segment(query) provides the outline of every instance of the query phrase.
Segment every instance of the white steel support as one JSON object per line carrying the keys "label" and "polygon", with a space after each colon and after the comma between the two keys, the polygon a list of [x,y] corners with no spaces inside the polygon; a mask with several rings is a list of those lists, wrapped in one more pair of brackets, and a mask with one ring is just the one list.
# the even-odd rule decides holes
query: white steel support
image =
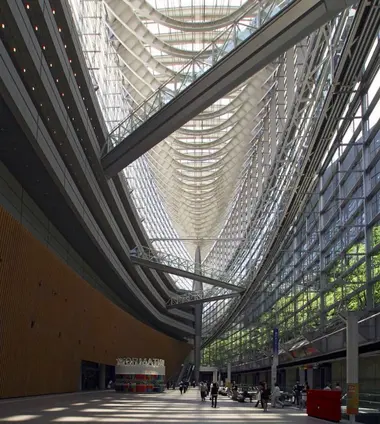
{"label": "white steel support", "polygon": [[[349,413],[352,408],[354,411],[358,401],[359,391],[358,368],[359,364],[358,353],[359,355],[358,348],[359,344],[358,317],[355,312],[348,312],[347,317],[346,337],[347,337],[346,343],[347,347],[346,349],[347,383],[347,412]],[[349,418],[350,423],[355,423],[355,413],[350,413]]]}
{"label": "white steel support", "polygon": [[272,392],[274,387],[277,380],[277,369],[279,362],[279,335],[278,328],[274,328],[276,329],[273,329],[273,356],[271,372],[271,384]]}
{"label": "white steel support", "polygon": [[227,366],[227,378],[228,382],[231,382],[231,372],[232,368],[231,363],[228,363]]}
{"label": "white steel support", "polygon": [[[201,361],[201,348],[202,326],[202,304],[197,304],[194,306],[195,322],[195,328],[194,347],[195,379],[197,385],[199,382],[199,377]],[[194,270],[197,274],[201,272],[201,250],[199,246],[196,248]],[[203,286],[202,282],[194,280],[193,283],[193,290],[202,290]]]}

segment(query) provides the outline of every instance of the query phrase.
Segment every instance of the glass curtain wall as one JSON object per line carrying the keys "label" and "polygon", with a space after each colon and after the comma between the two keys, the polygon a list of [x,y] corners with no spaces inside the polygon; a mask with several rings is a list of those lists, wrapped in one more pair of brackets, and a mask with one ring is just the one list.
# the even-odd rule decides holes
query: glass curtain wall
{"label": "glass curtain wall", "polygon": [[[284,244],[248,306],[232,320],[227,330],[203,349],[202,364],[223,367],[229,362],[235,365],[249,363],[252,367],[259,366],[260,360],[271,355],[272,331],[275,327],[279,329],[282,344],[289,346],[306,339],[305,335],[317,331],[330,332],[342,325],[337,315],[338,311],[372,309],[380,305],[380,102],[379,37],[377,37],[362,64],[361,77],[353,87],[349,87],[351,93],[339,120],[319,174],[313,177],[312,190],[305,194],[307,202],[293,222]],[[250,173],[252,192],[257,194],[239,200],[224,231],[236,229],[237,216],[252,214],[253,205],[257,205],[260,188],[269,178],[265,170],[271,167],[279,149],[279,142],[288,128],[290,115],[298,121],[294,139],[299,139],[298,149],[307,148],[307,140],[318,120],[357,10],[351,9],[337,18],[334,22],[291,50],[279,61],[273,87],[263,101],[262,125],[253,135],[257,143],[255,171]],[[205,261],[219,264],[240,274],[243,282],[261,262],[263,253],[254,241],[263,241],[270,228],[264,224],[262,228],[255,227],[244,235],[250,243],[240,244],[239,248],[217,244]],[[225,300],[211,303],[204,307],[204,336],[206,341],[219,321],[236,300]],[[310,98],[295,118],[294,108],[304,88],[305,76],[311,89],[319,95]],[[311,71],[306,67],[315,59],[319,66]],[[275,218],[267,214],[267,221],[275,226]],[[370,66],[378,70],[367,77],[367,71]],[[289,172],[298,172],[293,161],[293,169]]]}

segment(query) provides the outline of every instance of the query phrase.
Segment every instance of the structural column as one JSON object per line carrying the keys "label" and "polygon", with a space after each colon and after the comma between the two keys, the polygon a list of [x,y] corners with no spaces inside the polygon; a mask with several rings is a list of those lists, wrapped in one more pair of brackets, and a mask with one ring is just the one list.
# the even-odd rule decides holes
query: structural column
{"label": "structural column", "polygon": [[358,412],[359,401],[358,360],[358,340],[359,336],[358,327],[358,318],[356,312],[348,312],[347,318],[346,337],[346,346],[347,351],[346,355],[347,375],[347,414],[349,414],[350,419],[350,423],[355,423],[355,416]]}
{"label": "structural column", "polygon": [[271,374],[271,385],[272,391],[277,380],[277,369],[279,361],[279,337],[278,328],[274,328],[273,333],[273,358]]}
{"label": "structural column", "polygon": [[106,381],[105,383],[106,377],[106,366],[103,364],[99,364],[99,379],[98,386],[100,390],[104,390],[106,387]]}
{"label": "structural column", "polygon": [[218,370],[216,369],[214,369],[213,374],[213,382],[217,382],[218,384]]}
{"label": "structural column", "polygon": [[228,363],[227,366],[227,379],[229,383],[231,383],[231,379],[232,369],[231,363]]}
{"label": "structural column", "polygon": [[[194,308],[195,325],[194,348],[194,355],[195,373],[194,377],[197,385],[199,382],[199,378],[201,358],[201,349],[202,321],[202,304],[196,304]],[[201,251],[198,245],[195,254],[195,273],[201,273]],[[193,290],[198,291],[203,289],[203,285],[201,282],[193,280]]]}

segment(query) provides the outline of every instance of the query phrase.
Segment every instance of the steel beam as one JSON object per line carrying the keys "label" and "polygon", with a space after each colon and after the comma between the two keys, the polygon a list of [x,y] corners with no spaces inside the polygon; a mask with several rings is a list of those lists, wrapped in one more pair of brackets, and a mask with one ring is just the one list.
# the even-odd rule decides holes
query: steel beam
{"label": "steel beam", "polygon": [[282,54],[297,43],[330,20],[340,12],[349,6],[355,3],[355,0],[296,0],[236,48],[229,53],[208,71],[198,78],[183,91],[135,130],[102,158],[102,163],[105,174],[109,177],[115,176],[123,169],[208,107],[265,67]]}
{"label": "steel beam", "polygon": [[156,262],[151,261],[144,259],[131,255],[130,260],[136,265],[153,269],[166,273],[177,275],[186,278],[202,282],[214,286],[232,290],[236,292],[241,292],[245,290],[242,287],[231,284],[224,282],[211,278],[173,267]]}
{"label": "steel beam", "polygon": [[192,305],[206,303],[211,301],[215,301],[220,300],[236,297],[241,295],[241,293],[235,293],[230,293],[223,295],[207,297],[200,299],[196,299],[184,301],[180,303],[166,305],[168,309],[179,308],[183,306],[187,306]]}

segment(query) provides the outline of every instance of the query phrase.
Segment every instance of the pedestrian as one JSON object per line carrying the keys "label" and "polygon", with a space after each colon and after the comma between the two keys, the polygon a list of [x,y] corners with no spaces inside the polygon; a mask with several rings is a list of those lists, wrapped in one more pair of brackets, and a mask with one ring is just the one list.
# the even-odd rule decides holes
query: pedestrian
{"label": "pedestrian", "polygon": [[207,387],[205,383],[201,382],[200,384],[200,388],[201,400],[204,401],[206,400],[207,394]]}
{"label": "pedestrian", "polygon": [[181,381],[179,385],[179,388],[181,395],[183,394],[184,386],[183,382]]}
{"label": "pedestrian", "polygon": [[217,404],[218,391],[218,387],[216,383],[214,382],[211,389],[211,406],[215,408],[216,408]]}
{"label": "pedestrian", "polygon": [[261,407],[263,408],[263,404],[261,396],[262,395],[263,387],[263,383],[260,382],[258,389],[257,397],[257,401],[255,406],[256,408],[260,405],[258,404],[261,403]]}
{"label": "pedestrian", "polygon": [[300,384],[298,380],[293,388],[294,396],[294,402],[296,406],[299,406],[300,404],[301,395],[302,387],[301,388]]}
{"label": "pedestrian", "polygon": [[268,408],[268,404],[270,396],[270,394],[271,394],[266,382],[264,382],[263,385],[263,390],[261,395],[261,399],[263,407],[265,412],[267,412]]}
{"label": "pedestrian", "polygon": [[277,382],[276,382],[273,389],[272,396],[272,406],[274,409],[277,405],[278,404],[282,409],[284,406],[284,405],[281,401],[280,403],[281,392],[280,388]]}

